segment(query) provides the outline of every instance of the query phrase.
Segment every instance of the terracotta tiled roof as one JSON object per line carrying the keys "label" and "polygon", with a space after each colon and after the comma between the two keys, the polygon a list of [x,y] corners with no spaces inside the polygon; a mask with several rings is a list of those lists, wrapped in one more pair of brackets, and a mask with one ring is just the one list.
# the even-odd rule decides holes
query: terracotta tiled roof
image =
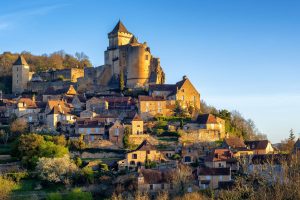
{"label": "terracotta tiled roof", "polygon": [[138,101],[163,101],[166,100],[162,97],[155,97],[149,96],[139,95],[138,99],[140,100]]}
{"label": "terracotta tiled roof", "polygon": [[139,176],[143,176],[145,184],[153,184],[166,183],[170,183],[173,177],[172,175],[174,172],[174,170],[172,169],[166,170],[162,170],[146,169],[142,169],[139,174]]}
{"label": "terracotta tiled roof", "polygon": [[54,108],[52,107],[59,106],[60,106],[63,112],[63,113],[67,114],[65,113],[70,113],[71,111],[71,107],[69,106],[70,105],[61,100],[49,100],[47,104],[49,109],[51,110]]}
{"label": "terracotta tiled roof", "polygon": [[37,106],[35,102],[31,99],[29,98],[20,98],[18,101],[18,103],[24,103],[24,107],[31,108],[36,108]]}
{"label": "terracotta tiled roof", "polygon": [[91,128],[104,127],[105,123],[105,120],[101,119],[103,120],[99,119],[86,119],[82,120],[78,120],[76,123],[79,129],[80,128]]}
{"label": "terracotta tiled roof", "polygon": [[144,140],[137,148],[135,151],[143,151],[152,150],[156,150],[158,149],[147,140]]}
{"label": "terracotta tiled roof", "polygon": [[243,140],[244,139],[242,139],[238,137],[228,137],[230,138],[225,138],[224,142],[230,147],[233,148],[245,148],[246,146]]}
{"label": "terracotta tiled roof", "polygon": [[259,140],[255,141],[245,141],[245,144],[251,149],[266,149],[268,145],[269,141],[267,140]]}
{"label": "terracotta tiled roof", "polygon": [[226,175],[230,175],[230,168],[199,168],[198,173],[198,174],[203,176],[210,175],[215,176]]}
{"label": "terracotta tiled roof", "polygon": [[198,116],[197,121],[199,124],[217,124],[217,120],[215,116],[211,114],[202,114]]}
{"label": "terracotta tiled roof", "polygon": [[213,150],[209,156],[207,156],[205,160],[208,161],[212,162],[213,161],[225,161],[233,158],[233,153],[228,149],[217,149]]}

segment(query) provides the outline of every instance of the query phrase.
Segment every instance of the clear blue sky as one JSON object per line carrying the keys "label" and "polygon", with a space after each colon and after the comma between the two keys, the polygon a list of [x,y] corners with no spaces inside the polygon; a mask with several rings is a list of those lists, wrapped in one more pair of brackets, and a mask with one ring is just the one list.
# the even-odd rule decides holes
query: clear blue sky
{"label": "clear blue sky", "polygon": [[107,46],[107,33],[111,30],[120,18],[130,32],[134,33],[140,41],[147,41],[154,55],[161,58],[161,63],[167,75],[167,83],[173,83],[181,79],[182,75],[187,75],[201,93],[201,98],[220,109],[239,110],[244,117],[253,119],[261,132],[266,133],[272,142],[278,142],[282,139],[287,137],[291,128],[300,134],[300,11],[300,1],[268,0],[216,0],[194,1],[184,0],[180,1],[172,0],[151,1],[133,0],[126,1],[118,0],[103,1],[95,0],[25,0],[12,0],[6,1],[0,1],[0,51],[20,52],[24,50],[37,54],[50,53],[62,49],[69,53],[84,52],[89,56],[93,64],[97,66],[103,64],[103,52]]}

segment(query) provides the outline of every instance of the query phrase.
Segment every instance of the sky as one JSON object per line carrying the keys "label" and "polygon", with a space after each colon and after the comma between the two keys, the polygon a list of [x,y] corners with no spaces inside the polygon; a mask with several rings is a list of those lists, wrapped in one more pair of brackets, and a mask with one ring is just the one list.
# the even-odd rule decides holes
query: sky
{"label": "sky", "polygon": [[98,66],[104,64],[104,52],[108,44],[107,33],[111,31],[119,19],[123,22],[129,31],[135,34],[140,42],[146,41],[150,48],[153,55],[160,58],[162,66],[166,74],[167,83],[174,83],[182,79],[182,75],[187,75],[200,93],[202,98],[207,104],[212,105],[220,109],[237,110],[247,119],[251,118],[262,133],[266,134],[271,141],[276,143],[288,137],[290,129],[293,129],[297,137],[300,136],[300,30],[300,1],[296,0],[283,1],[279,0],[172,0],[132,0],[128,1],[116,0],[101,1],[97,0],[0,0],[0,53],[7,51],[16,53],[27,51],[39,55],[64,50],[68,53],[83,52],[88,55],[94,66]]}

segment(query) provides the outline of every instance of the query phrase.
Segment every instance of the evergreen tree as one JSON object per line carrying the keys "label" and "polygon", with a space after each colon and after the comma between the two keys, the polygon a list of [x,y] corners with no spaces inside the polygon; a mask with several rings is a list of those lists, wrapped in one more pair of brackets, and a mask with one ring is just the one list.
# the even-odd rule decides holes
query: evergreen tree
{"label": "evergreen tree", "polygon": [[119,88],[121,92],[123,92],[125,87],[124,78],[124,74],[123,70],[120,70],[119,81]]}
{"label": "evergreen tree", "polygon": [[294,130],[292,128],[290,131],[289,140],[294,141],[295,139]]}

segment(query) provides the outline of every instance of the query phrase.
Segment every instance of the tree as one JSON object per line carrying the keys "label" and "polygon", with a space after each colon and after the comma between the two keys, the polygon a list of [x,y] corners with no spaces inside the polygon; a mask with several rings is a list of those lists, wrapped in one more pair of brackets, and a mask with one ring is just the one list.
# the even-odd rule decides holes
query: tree
{"label": "tree", "polygon": [[186,109],[182,108],[182,107],[178,101],[176,101],[174,110],[173,111],[175,116],[178,117],[187,117],[188,115],[188,111]]}
{"label": "tree", "polygon": [[9,199],[9,196],[13,190],[16,186],[16,183],[12,180],[3,176],[0,176],[0,199],[6,200],[4,199]]}
{"label": "tree", "polygon": [[66,200],[75,200],[73,199],[80,200],[92,200],[93,198],[91,193],[89,192],[83,192],[80,188],[77,188],[73,189],[68,195],[67,193]]}
{"label": "tree", "polygon": [[15,120],[11,123],[10,127],[10,131],[15,134],[19,134],[17,135],[24,133],[28,130],[28,126],[26,120],[22,118],[19,118]]}
{"label": "tree", "polygon": [[120,70],[119,81],[119,88],[121,92],[123,92],[125,87],[124,78],[124,74],[123,70]]}
{"label": "tree", "polygon": [[47,181],[54,183],[69,183],[70,179],[70,178],[78,169],[76,165],[72,162],[68,155],[63,156],[65,157],[57,158],[49,158],[43,157],[38,160],[36,168],[40,178]]}
{"label": "tree", "polygon": [[291,129],[290,130],[289,140],[294,141],[296,137],[295,138],[294,131],[295,130]]}
{"label": "tree", "polygon": [[[55,144],[51,141],[46,141],[43,136],[36,134],[32,133],[34,134],[21,135],[18,141],[17,147],[18,151],[18,155],[22,160],[23,164],[28,167],[30,168],[34,168],[39,158],[44,157],[62,157],[67,154],[68,154],[68,150],[66,147],[59,145]],[[48,139],[51,140],[53,136],[49,136]]]}
{"label": "tree", "polygon": [[10,134],[6,131],[2,129],[1,131],[0,129],[0,138],[2,139],[3,143],[3,144],[7,144],[7,142],[9,138]]}
{"label": "tree", "polygon": [[130,144],[129,143],[129,139],[130,131],[129,127],[125,127],[124,132],[123,142],[124,148],[129,148]]}
{"label": "tree", "polygon": [[180,193],[184,193],[186,189],[189,185],[193,179],[192,170],[192,168],[186,165],[182,165],[182,164],[178,166],[178,167],[174,173],[172,173],[172,181],[174,185]]}

